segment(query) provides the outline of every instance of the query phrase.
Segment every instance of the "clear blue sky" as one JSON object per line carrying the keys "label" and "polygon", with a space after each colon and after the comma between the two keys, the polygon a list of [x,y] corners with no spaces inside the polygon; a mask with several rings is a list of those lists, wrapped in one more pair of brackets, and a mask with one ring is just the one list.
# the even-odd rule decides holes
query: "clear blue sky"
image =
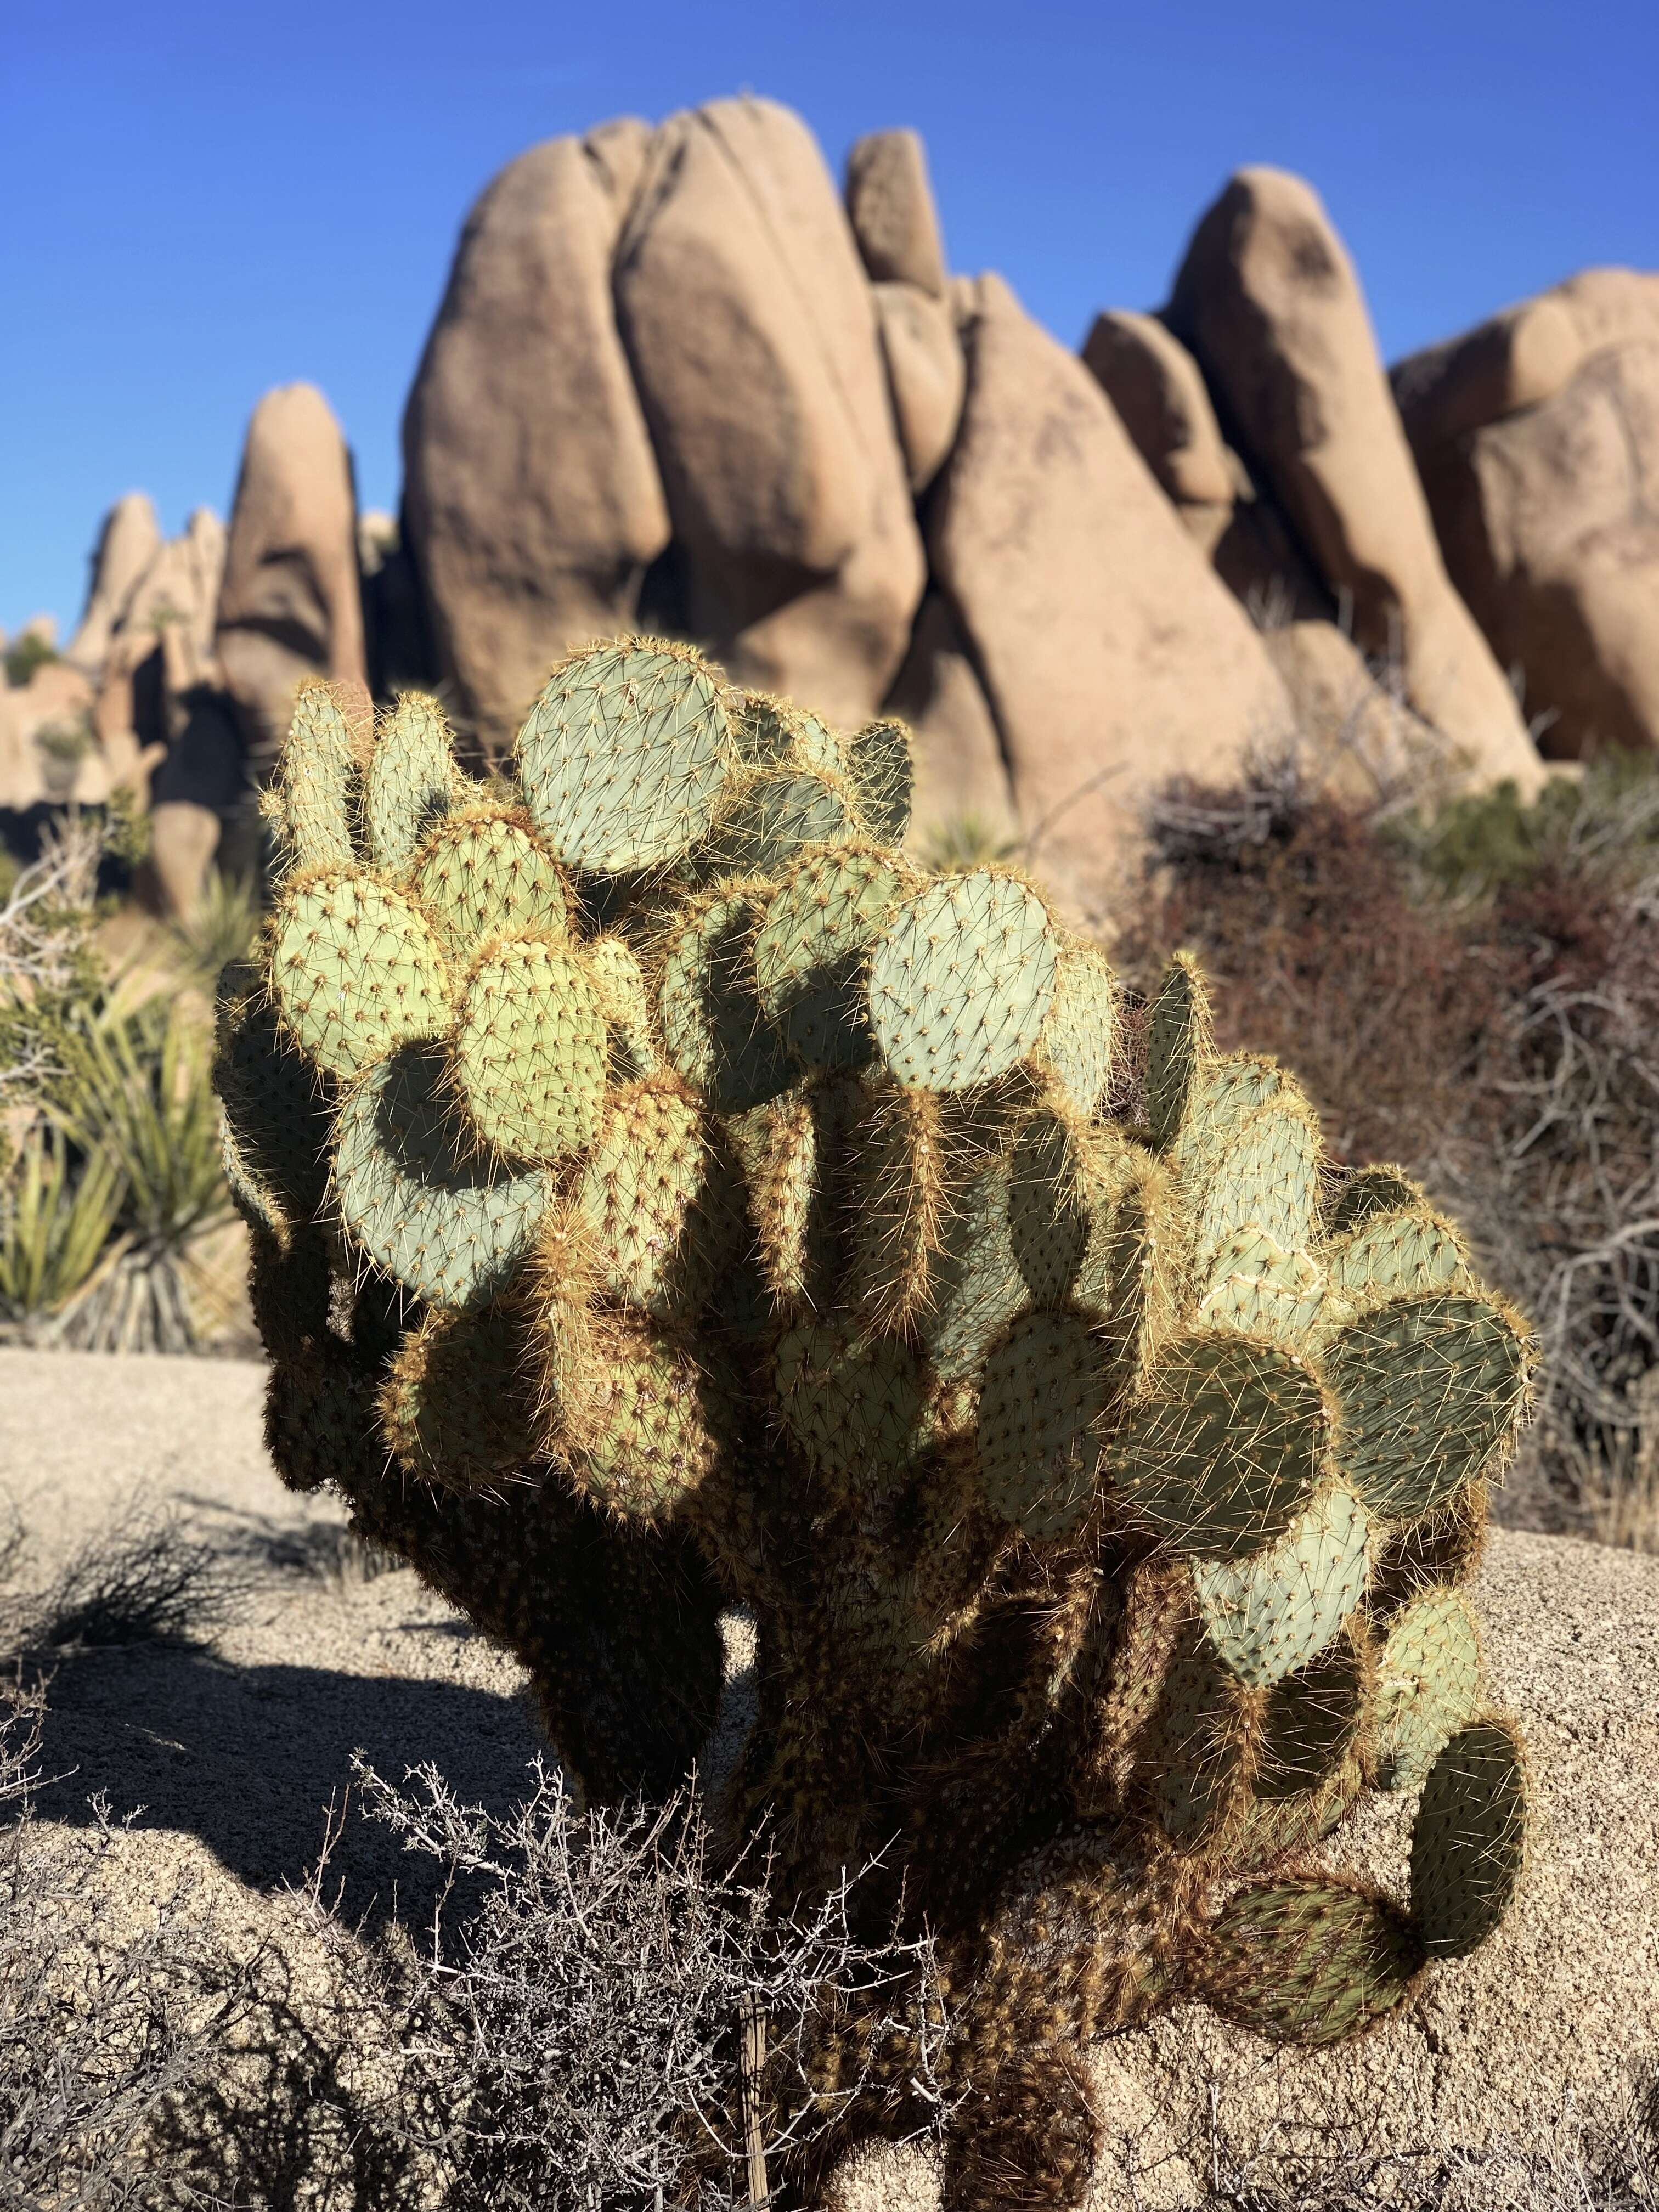
{"label": "clear blue sky", "polygon": [[1158,302],[1194,221],[1234,167],[1270,161],[1316,182],[1358,259],[1387,355],[1398,355],[1597,260],[1659,267],[1659,0],[1395,0],[1389,9],[1341,9],[1323,0],[831,0],[831,4],[644,0],[328,0],[133,3],[5,0],[0,9],[0,623],[11,629],[37,609],[73,621],[99,516],[126,489],[149,490],[169,531],[199,501],[227,509],[246,416],[263,389],[301,377],[325,388],[355,447],[364,505],[396,504],[399,410],[466,207],[493,172],[528,143],[628,111],[649,117],[745,87],[799,108],[836,164],[862,131],[906,123],[925,133],[953,265],[1001,270],[1037,317],[1075,343],[1097,307]]}

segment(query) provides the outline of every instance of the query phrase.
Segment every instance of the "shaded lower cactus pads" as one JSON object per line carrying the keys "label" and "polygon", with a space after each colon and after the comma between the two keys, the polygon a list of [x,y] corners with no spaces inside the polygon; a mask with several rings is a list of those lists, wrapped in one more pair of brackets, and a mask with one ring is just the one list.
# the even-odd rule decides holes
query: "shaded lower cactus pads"
{"label": "shaded lower cactus pads", "polygon": [[[258,958],[225,972],[216,1060],[231,1185],[252,1225],[253,1309],[273,1358],[267,1437],[288,1481],[337,1486],[375,1541],[392,1545],[524,1662],[562,1752],[600,1801],[684,1776],[716,1718],[721,1608],[746,1607],[760,1639],[758,1715],[716,1812],[734,1847],[763,1825],[785,1899],[816,1898],[847,1863],[879,1857],[855,1910],[937,1937],[952,2021],[941,2065],[957,2099],[952,2172],[1060,2172],[1044,2202],[1073,2202],[1086,2158],[1044,2166],[1042,2082],[1060,2094],[1083,2042],[1184,1993],[1272,2037],[1322,2043],[1388,2015],[1437,1959],[1462,1956],[1498,1925],[1524,1867],[1526,1778],[1518,1737],[1486,1705],[1468,1584],[1486,1508],[1529,1407],[1533,1352],[1524,1325],[1476,1276],[1455,1228],[1396,1170],[1332,1168],[1310,1103],[1272,1060],[1216,1049],[1205,979],[1180,957],[1141,1012],[1030,882],[996,865],[927,878],[902,855],[910,765],[898,724],[842,735],[788,702],[734,691],[690,647],[630,639],[577,654],[555,673],[519,739],[519,789],[469,786],[432,701],[404,699],[372,738],[325,686],[303,692],[277,784],[289,866]],[[900,2040],[872,2059],[857,2012],[824,2026],[813,2078],[862,2081],[847,2127],[904,2118],[913,2069]],[[1367,1789],[1419,1794],[1409,1865],[1384,1895],[1341,1872],[1341,1826]]]}

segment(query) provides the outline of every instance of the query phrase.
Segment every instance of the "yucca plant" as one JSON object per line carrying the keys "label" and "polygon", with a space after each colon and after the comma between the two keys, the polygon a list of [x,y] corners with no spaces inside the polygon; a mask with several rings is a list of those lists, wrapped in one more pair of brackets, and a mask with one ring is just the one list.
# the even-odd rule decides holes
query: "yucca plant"
{"label": "yucca plant", "polygon": [[207,1043],[177,1006],[154,1000],[137,1012],[89,1022],[70,1039],[52,1113],[58,1127],[88,1163],[108,1163],[123,1190],[115,1222],[125,1242],[113,1265],[90,1285],[65,1324],[69,1338],[88,1349],[186,1351],[198,1348],[201,1333],[192,1310],[191,1286],[204,1240],[229,1222],[233,1212],[220,1161],[218,1108],[210,1085]]}
{"label": "yucca plant", "polygon": [[8,1324],[27,1328],[52,1322],[118,1262],[127,1246],[115,1227],[127,1191],[118,1161],[107,1152],[95,1155],[77,1172],[71,1159],[70,1145],[61,1131],[49,1125],[36,1125],[24,1140],[0,1199],[0,1314]]}
{"label": "yucca plant", "polygon": [[226,963],[248,956],[259,928],[259,905],[255,887],[246,877],[224,874],[216,868],[210,870],[197,906],[190,916],[173,924],[172,933],[195,974],[210,990]]}

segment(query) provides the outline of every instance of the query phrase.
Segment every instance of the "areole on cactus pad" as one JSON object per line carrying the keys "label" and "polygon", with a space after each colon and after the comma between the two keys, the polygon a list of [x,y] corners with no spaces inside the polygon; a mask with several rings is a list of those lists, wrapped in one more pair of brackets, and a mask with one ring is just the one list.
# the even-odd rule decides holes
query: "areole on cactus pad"
{"label": "areole on cactus pad", "polygon": [[[949,2020],[944,2070],[963,2094],[947,2179],[985,2171],[961,2130],[1018,2142],[1024,2088],[1071,2047],[1178,1996],[1201,1997],[1269,2036],[1317,2041],[1364,2027],[1498,1925],[1524,1865],[1526,1771],[1514,1726],[1489,1706],[1467,1594],[1485,1504],[1529,1408],[1533,1349],[1525,1325],[1475,1277],[1456,1231],[1397,1170],[1337,1170],[1294,1078],[1266,1059],[1217,1050],[1204,976],[1182,956],[1137,1019],[1099,948],[1067,931],[1039,884],[999,864],[928,876],[905,852],[911,768],[902,725],[842,734],[788,702],[738,690],[689,646],[634,638],[577,653],[555,672],[518,741],[515,790],[462,773],[435,702],[405,696],[366,747],[323,685],[302,692],[274,800],[282,873],[260,961],[226,975],[218,1064],[231,1182],[253,1225],[254,1304],[272,1354],[268,1437],[298,1487],[324,1483],[525,1663],[554,1741],[597,1797],[672,1788],[692,1771],[720,1703],[720,1614],[745,1607],[760,1639],[759,1711],[714,1812],[732,1847],[763,1826],[786,1898],[807,1898],[879,1853],[860,1910],[936,1936]],[[811,2075],[866,2132],[904,2119],[914,2068],[902,2036],[866,2045],[858,2009],[826,2027]],[[1422,1793],[1409,1866],[1387,1896],[1324,1864],[1318,1848],[1369,1788]]]}

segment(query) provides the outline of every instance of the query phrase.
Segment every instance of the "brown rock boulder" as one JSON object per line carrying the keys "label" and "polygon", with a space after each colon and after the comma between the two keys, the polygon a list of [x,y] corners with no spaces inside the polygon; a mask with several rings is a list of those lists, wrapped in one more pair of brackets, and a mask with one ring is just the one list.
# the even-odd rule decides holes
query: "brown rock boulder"
{"label": "brown rock boulder", "polygon": [[587,136],[552,140],[518,157],[493,181],[469,216],[404,416],[404,520],[410,549],[422,579],[440,658],[462,710],[492,745],[509,739],[556,658],[578,644],[633,627],[643,574],[668,542],[669,516],[643,416],[617,333],[611,297],[611,259],[650,137],[644,123],[623,118]]}
{"label": "brown rock boulder", "polygon": [[913,284],[884,281],[872,287],[896,427],[912,489],[920,495],[931,483],[950,451],[959,421],[966,380],[965,365],[952,314],[945,305]]}
{"label": "brown rock boulder", "polygon": [[161,644],[165,659],[167,689],[177,694],[210,678],[217,608],[225,564],[227,538],[223,523],[208,508],[194,510],[183,533],[162,544],[133,588],[115,630],[118,641],[143,637]]}
{"label": "brown rock boulder", "polygon": [[916,739],[912,836],[923,850],[935,836],[972,824],[994,842],[1012,841],[1018,832],[1013,792],[994,716],[951,606],[938,592],[925,596],[907,655],[884,708],[908,724]]}
{"label": "brown rock boulder", "polygon": [[799,118],[775,104],[744,98],[672,117],[656,134],[615,266],[618,318],[663,475],[684,578],[684,628],[708,642],[739,681],[795,696],[838,721],[856,722],[875,710],[902,659],[925,568],[885,384],[875,308],[847,219],[816,144]]}
{"label": "brown rock boulder", "polygon": [[64,651],[64,659],[93,674],[100,668],[114,631],[141,577],[151,564],[163,543],[152,502],[145,493],[132,491],[119,500],[105,518],[93,558],[88,599],[77,628]]}
{"label": "brown rock boulder", "polygon": [[251,420],[228,532],[214,647],[246,732],[249,757],[258,774],[269,766],[286,732],[295,690],[305,676],[319,674],[363,681],[363,634],[356,558],[355,492],[349,455],[328,403],[314,386],[301,383],[273,390],[260,401]]}
{"label": "brown rock boulder", "polygon": [[1182,526],[1088,369],[1027,317],[1000,278],[985,276],[965,331],[969,389],[956,447],[936,489],[928,535],[934,570],[982,673],[1034,866],[1097,897],[1139,827],[1139,808],[1150,787],[1177,773],[1226,776],[1249,744],[1282,738],[1290,722],[1290,703],[1251,624]]}
{"label": "brown rock boulder", "polygon": [[912,285],[933,298],[943,300],[946,290],[946,259],[927,167],[925,150],[918,133],[908,129],[871,133],[856,142],[848,156],[845,189],[847,210],[864,264],[872,283],[901,282]]}
{"label": "brown rock boulder", "polygon": [[1302,180],[1275,169],[1241,171],[1200,223],[1178,275],[1166,319],[1197,358],[1232,440],[1271,488],[1330,592],[1352,607],[1354,640],[1368,653],[1398,653],[1411,705],[1467,756],[1471,774],[1482,780],[1513,775],[1530,793],[1543,775],[1504,678],[1446,574],[1408,447],[1376,356],[1370,319],[1354,270],[1316,194]]}
{"label": "brown rock boulder", "polygon": [[1449,570],[1501,663],[1520,672],[1527,712],[1544,720],[1540,747],[1551,757],[1585,757],[1603,748],[1659,748],[1659,276],[1605,269],[1587,272],[1451,343],[1398,364],[1393,378]]}
{"label": "brown rock boulder", "polygon": [[1170,498],[1180,504],[1231,508],[1238,489],[1238,471],[1222,434],[1199,367],[1190,353],[1155,316],[1109,310],[1097,315],[1082,348],[1082,359],[1109,398],[1129,435]]}

